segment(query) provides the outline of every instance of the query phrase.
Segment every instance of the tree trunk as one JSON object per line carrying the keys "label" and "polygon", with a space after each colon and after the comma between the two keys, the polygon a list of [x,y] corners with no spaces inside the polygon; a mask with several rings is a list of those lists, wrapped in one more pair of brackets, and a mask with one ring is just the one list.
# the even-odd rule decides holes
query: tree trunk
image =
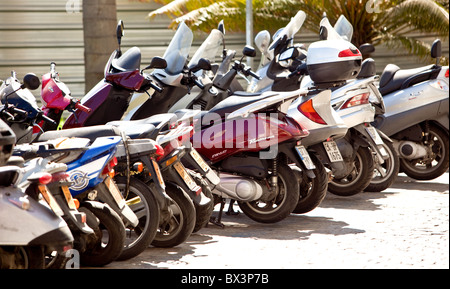
{"label": "tree trunk", "polygon": [[85,85],[85,94],[103,78],[104,67],[112,52],[118,46],[116,38],[117,13],[116,11],[116,0],[83,0],[83,25],[84,39]]}

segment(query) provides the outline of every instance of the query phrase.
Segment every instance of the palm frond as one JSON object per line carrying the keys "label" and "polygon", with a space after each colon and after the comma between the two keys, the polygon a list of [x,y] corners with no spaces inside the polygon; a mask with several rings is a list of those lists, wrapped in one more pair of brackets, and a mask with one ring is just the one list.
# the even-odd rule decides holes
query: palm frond
{"label": "palm frond", "polygon": [[[152,18],[158,15],[166,14],[168,16],[172,18],[181,16],[193,9],[196,9],[196,7],[201,7],[209,5],[216,1],[210,0],[175,0],[171,1],[167,0],[152,0],[158,3],[165,4],[164,6],[149,13],[148,17]],[[165,2],[171,2],[166,4]]]}
{"label": "palm frond", "polygon": [[441,36],[447,36],[449,32],[449,14],[445,9],[435,2],[427,0],[407,0],[387,10],[384,15],[387,20],[386,30],[394,29],[397,27],[407,25],[412,26],[419,31],[424,32],[433,32],[437,33]]}
{"label": "palm frond", "polygon": [[430,50],[431,52],[431,47],[429,44],[411,37],[409,37],[398,35],[394,35],[387,33],[381,37],[381,42],[385,44],[389,48],[399,51],[399,50],[403,51],[407,50],[409,54],[413,54],[425,62],[431,62]]}

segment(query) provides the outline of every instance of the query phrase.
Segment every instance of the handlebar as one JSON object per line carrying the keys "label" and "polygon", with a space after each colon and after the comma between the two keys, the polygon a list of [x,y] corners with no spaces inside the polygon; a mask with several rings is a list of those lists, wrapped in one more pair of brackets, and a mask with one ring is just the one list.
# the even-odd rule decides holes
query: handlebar
{"label": "handlebar", "polygon": [[91,108],[87,107],[83,105],[78,101],[76,101],[75,104],[75,108],[87,113],[90,113],[91,112]]}

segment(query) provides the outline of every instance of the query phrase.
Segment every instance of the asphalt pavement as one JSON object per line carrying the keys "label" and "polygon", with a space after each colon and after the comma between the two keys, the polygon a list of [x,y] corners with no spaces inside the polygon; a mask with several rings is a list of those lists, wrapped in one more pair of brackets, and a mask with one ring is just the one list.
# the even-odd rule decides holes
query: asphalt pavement
{"label": "asphalt pavement", "polygon": [[130,260],[111,263],[103,268],[108,269],[273,269],[294,268],[299,269],[320,268],[335,269],[359,268],[376,269],[380,268],[405,269],[449,269],[449,171],[437,179],[429,181],[416,181],[403,174],[399,175],[396,182],[385,191],[377,193],[364,192],[350,197],[341,197],[328,193],[321,205],[312,211],[303,215],[292,215],[277,224],[261,224],[253,221],[241,213],[235,216],[223,215],[224,229],[211,224],[192,235],[185,243],[173,248],[160,248],[150,247],[138,256]]}

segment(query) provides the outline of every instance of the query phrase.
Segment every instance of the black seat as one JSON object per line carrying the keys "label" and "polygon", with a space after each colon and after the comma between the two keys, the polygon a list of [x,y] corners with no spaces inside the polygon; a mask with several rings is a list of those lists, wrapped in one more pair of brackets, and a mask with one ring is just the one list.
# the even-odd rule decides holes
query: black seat
{"label": "black seat", "polygon": [[219,114],[222,118],[225,114],[230,113],[245,106],[257,101],[268,97],[274,95],[265,93],[263,94],[254,93],[256,94],[251,94],[240,92],[232,95],[220,102],[208,112],[213,113]]}
{"label": "black seat", "polygon": [[113,59],[111,63],[112,66],[116,71],[121,72],[138,70],[140,69],[141,59],[141,53],[139,48],[137,47],[132,47],[123,54],[117,59]]}
{"label": "black seat", "polygon": [[98,137],[113,136],[121,136],[121,131],[119,128],[109,125],[97,125],[99,126],[94,126],[78,128],[68,129],[53,131],[48,131],[39,136],[38,141],[40,142],[47,141],[63,137],[72,137],[87,138],[93,141]]}
{"label": "black seat", "polygon": [[[402,70],[397,66],[393,64],[388,64],[382,74],[380,78],[379,86],[379,90],[382,95],[385,95],[392,92],[412,85],[430,79],[435,73],[435,65],[431,65],[413,69],[408,69]],[[407,85],[403,85],[408,81]]]}

